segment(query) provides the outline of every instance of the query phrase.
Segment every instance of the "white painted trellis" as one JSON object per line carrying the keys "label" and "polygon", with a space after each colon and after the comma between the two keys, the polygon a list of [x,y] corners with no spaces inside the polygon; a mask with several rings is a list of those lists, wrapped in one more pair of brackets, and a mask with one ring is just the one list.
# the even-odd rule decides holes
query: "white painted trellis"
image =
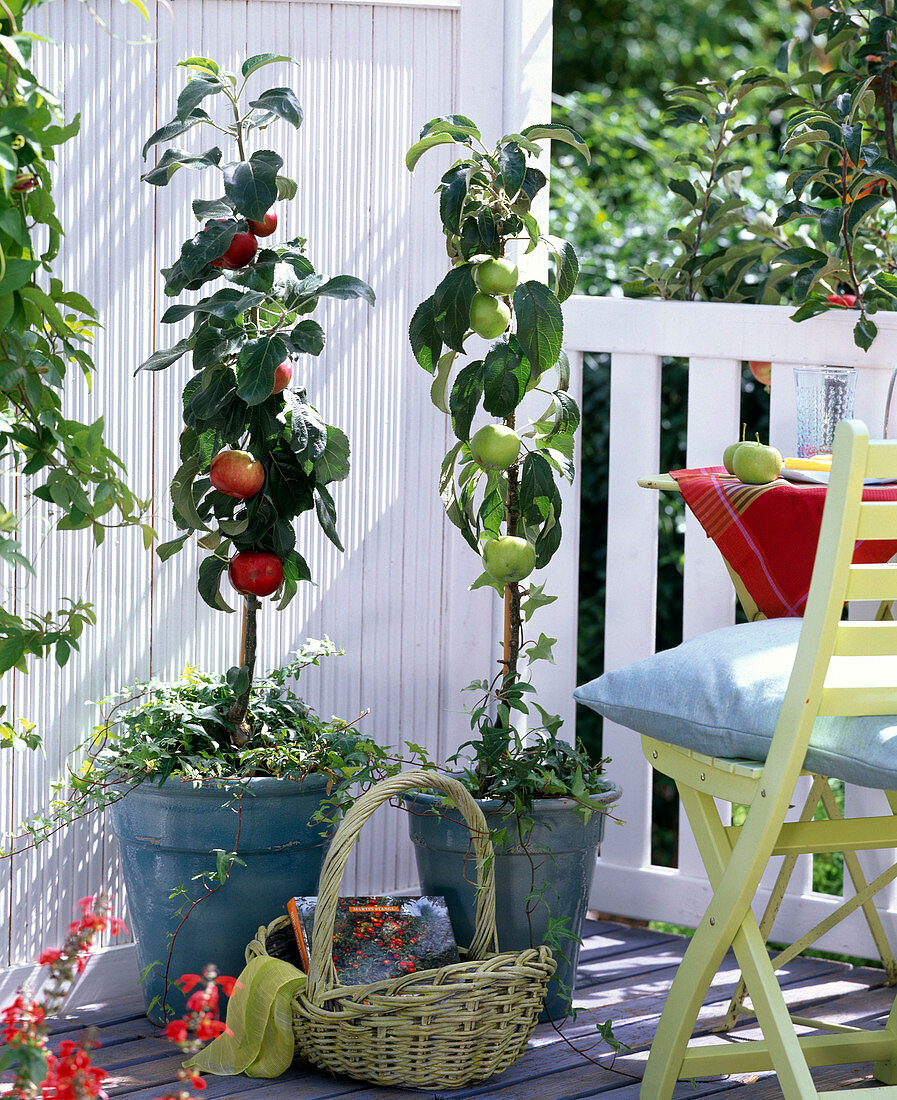
{"label": "white painted trellis", "polygon": [[[452,157],[447,149],[428,154],[411,177],[403,153],[432,116],[460,111],[475,118],[489,137],[550,117],[551,7],[549,0],[178,0],[153,5],[150,28],[116,0],[58,0],[42,9],[36,30],[59,44],[41,52],[41,72],[62,97],[66,116],[82,113],[81,137],[63,150],[57,197],[67,236],[58,269],[67,283],[93,300],[104,324],[95,347],[98,374],[93,397],[73,386],[71,412],[84,420],[105,414],[110,445],[124,457],[136,492],[154,498],[152,518],[163,540],[172,536],[166,486],[174,469],[183,369],[134,377],[134,368],[154,349],[178,339],[157,324],[165,305],[157,269],[171,262],[191,228],[190,202],[199,177],[184,170],[158,192],[141,182],[141,144],[172,112],[184,75],[174,62],[190,54],[208,54],[230,69],[260,51],[288,54],[300,64],[262,70],[259,88],[283,81],[296,88],[307,118],[297,135],[282,126],[267,132],[299,186],[298,198],[280,218],[285,232],[306,236],[318,271],[357,274],[375,286],[377,307],[338,301],[320,312],[329,342],[321,359],[300,364],[296,378],[328,420],[344,428],[353,444],[353,473],[335,492],[346,553],[340,556],[305,516],[298,535],[315,577],[285,613],[264,615],[260,660],[267,668],[306,638],[330,635],[347,655],[308,675],[301,689],[321,713],[352,717],[370,708],[363,725],[385,744],[413,739],[443,758],[469,734],[458,689],[487,673],[497,656],[500,610],[488,591],[467,592],[479,563],[444,519],[436,490],[440,462],[449,445],[444,418],[430,405],[428,380],[413,361],[405,336],[412,311],[447,269],[433,189]],[[238,623],[205,607],[195,593],[196,556],[189,551],[162,565],[143,549],[138,531],[111,531],[99,551],[82,535],[45,535],[43,517],[32,510],[21,534],[28,548],[43,540],[35,581],[18,574],[7,598],[20,607],[55,608],[61,594],[87,598],[96,605],[99,622],[63,671],[44,660],[27,676],[5,676],[0,689],[9,717],[35,720],[46,740],[47,757],[1,754],[2,830],[45,807],[48,781],[62,772],[68,751],[87,735],[97,713],[85,704],[138,678],[179,673],[186,662],[217,670],[235,663]],[[76,899],[104,882],[117,886],[113,848],[102,821],[72,827],[37,852],[0,865],[0,966],[24,963],[61,936]],[[546,705],[571,716],[575,638],[576,507],[571,497],[568,543],[554,571],[566,601],[542,615],[542,629],[559,638],[559,675],[545,682]],[[415,877],[401,813],[385,814],[363,836],[352,888],[358,892],[411,886]]]}
{"label": "white painted trellis", "polygon": [[[653,653],[656,603],[658,494],[638,487],[637,477],[658,471],[661,424],[660,389],[662,356],[688,357],[687,466],[719,464],[724,447],[739,435],[741,361],[750,359],[773,362],[769,438],[785,453],[796,453],[792,365],[829,363],[859,367],[855,414],[866,420],[873,435],[881,435],[890,372],[897,359],[897,315],[876,315],[880,333],[868,354],[854,346],[850,312],[831,313],[799,325],[790,320],[791,309],[778,307],[583,298],[569,300],[565,341],[577,360],[586,351],[611,353],[611,383],[605,668],[613,668]],[[604,753],[614,759],[608,770],[625,790],[618,811],[624,827],[609,827],[597,868],[592,903],[597,908],[632,917],[696,926],[711,896],[693,839],[685,826],[680,834],[677,869],[651,863],[651,772],[634,733],[605,722]],[[686,524],[683,637],[734,622],[735,594],[719,553],[691,515]],[[772,936],[791,941],[795,929],[814,925],[834,908],[833,898],[812,891],[810,857],[801,857]],[[822,948],[874,957],[875,949],[861,916],[856,914],[818,941]],[[846,796],[851,813],[887,813],[881,793],[848,786]],[[877,897],[891,941],[897,931],[897,897],[892,886]],[[886,866],[887,853],[863,853],[861,861],[869,877]],[[760,892],[764,898],[773,880],[767,875]]]}

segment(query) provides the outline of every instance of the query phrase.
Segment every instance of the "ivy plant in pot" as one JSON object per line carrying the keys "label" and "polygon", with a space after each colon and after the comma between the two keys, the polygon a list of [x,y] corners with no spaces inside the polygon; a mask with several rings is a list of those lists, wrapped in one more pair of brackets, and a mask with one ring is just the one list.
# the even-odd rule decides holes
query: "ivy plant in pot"
{"label": "ivy plant in pot", "polygon": [[[531,575],[549,563],[561,543],[559,478],[573,482],[573,444],[580,411],[568,391],[569,365],[562,348],[562,301],[572,292],[579,268],[574,250],[566,241],[544,235],[530,207],[547,177],[527,160],[540,154],[539,140],[558,139],[589,155],[580,135],[561,125],[531,126],[503,137],[489,150],[472,120],[455,114],[427,122],[405,159],[411,171],[426,150],[445,143],[461,147],[461,155],[443,176],[439,188],[441,218],[451,270],[412,316],[409,340],[418,363],[434,377],[430,396],[439,410],[449,416],[456,440],[443,462],[440,491],[448,517],[481,560],[484,571],[471,587],[491,589],[504,601],[504,626],[498,674],[469,684],[477,703],[470,709],[473,737],[448,764],[481,803],[495,844],[500,947],[507,951],[546,941],[554,947],[560,964],[546,1001],[546,1016],[563,1016],[568,1008],[594,864],[608,808],[621,793],[603,776],[603,761],[594,762],[558,736],[562,722],[538,704],[528,670],[538,660],[551,660],[552,638],[526,636],[530,619],[539,608],[556,600]],[[446,896],[457,936],[463,941],[473,933],[469,836],[457,811],[437,797],[420,794],[410,800],[410,826],[423,891]],[[529,253],[544,243],[554,259],[551,281],[521,280],[507,247],[519,239]],[[488,348],[457,369],[471,337],[489,340]],[[417,756],[430,763],[420,746],[411,746]],[[515,726],[531,722],[525,734]]]}
{"label": "ivy plant in pot", "polygon": [[[174,685],[152,688],[147,702],[117,720],[127,735],[109,740],[103,760],[122,772],[119,790],[135,787],[111,807],[113,829],[119,838],[140,962],[162,966],[144,985],[157,1018],[173,1003],[168,975],[199,971],[210,958],[226,973],[240,972],[244,946],[260,926],[284,911],[288,896],[314,892],[331,825],[320,819],[338,786],[367,777],[382,753],[344,722],[321,723],[288,687],[288,677],[323,651],[318,647],[255,684],[259,601],[272,595],[283,609],[312,571],[298,547],[294,520],[305,512],[314,513],[328,538],[342,551],[329,484],[347,477],[349,448],[345,433],[325,422],[299,385],[300,356],[320,355],[325,332],[310,316],[322,298],[375,300],[369,285],[350,275],[326,278],[315,271],[299,236],[272,244],[279,222],[277,202],[294,198],[298,185],[282,174],[283,159],[268,147],[250,151],[251,139],[276,122],[299,128],[303,113],[294,91],[278,85],[252,95],[246,92],[258,71],[291,59],[267,53],[249,58],[235,75],[208,58],[193,57],[179,63],[189,74],[173,119],[148,137],[143,155],[161,144],[170,145],[142,179],[163,187],[181,167],[220,175],[221,197],[192,202],[200,226],[163,274],[168,296],[209,288],[213,292],[167,308],[162,324],[191,320],[188,335],[148,358],[142,369],[156,372],[189,355],[193,371],[183,390],[179,466],[171,483],[172,512],[180,533],[157,550],[167,560],[195,536],[206,555],[198,571],[198,593],[213,609],[232,611],[222,591],[224,574],[243,604],[239,662],[220,677],[191,674]],[[190,130],[224,133],[234,160],[216,146],[195,154],[169,144]],[[214,899],[197,865],[213,867]]]}

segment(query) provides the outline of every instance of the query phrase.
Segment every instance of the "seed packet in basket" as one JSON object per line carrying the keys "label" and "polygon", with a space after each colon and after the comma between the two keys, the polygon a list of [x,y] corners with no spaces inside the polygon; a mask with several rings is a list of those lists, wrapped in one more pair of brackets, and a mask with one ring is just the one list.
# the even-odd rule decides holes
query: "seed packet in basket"
{"label": "seed packet in basket", "polygon": [[[338,980],[345,985],[365,984],[459,962],[459,955],[444,898],[433,896],[378,896],[374,897],[342,897],[338,899],[333,936],[333,960]],[[287,907],[296,937],[303,968],[307,970],[317,896],[290,898]]]}

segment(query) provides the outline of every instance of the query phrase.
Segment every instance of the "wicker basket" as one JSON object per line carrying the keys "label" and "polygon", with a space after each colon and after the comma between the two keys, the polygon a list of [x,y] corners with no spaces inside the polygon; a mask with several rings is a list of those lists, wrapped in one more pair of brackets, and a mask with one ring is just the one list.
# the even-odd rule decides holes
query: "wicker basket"
{"label": "wicker basket", "polygon": [[[492,850],[484,817],[472,797],[455,779],[427,771],[411,771],[380,782],[359,799],[346,814],[335,835],[321,873],[306,985],[293,1000],[293,1026],[297,1054],[315,1065],[375,1084],[424,1088],[456,1088],[484,1080],[513,1064],[525,1052],[556,964],[549,949],[543,946],[518,952],[497,953]],[[338,986],[331,955],[332,934],[344,868],[363,825],[380,804],[409,790],[430,788],[446,793],[459,808],[473,833],[479,888],[474,938],[462,962],[365,985]],[[266,930],[247,948],[247,956],[266,954]],[[267,931],[273,932],[286,918],[280,918]]]}

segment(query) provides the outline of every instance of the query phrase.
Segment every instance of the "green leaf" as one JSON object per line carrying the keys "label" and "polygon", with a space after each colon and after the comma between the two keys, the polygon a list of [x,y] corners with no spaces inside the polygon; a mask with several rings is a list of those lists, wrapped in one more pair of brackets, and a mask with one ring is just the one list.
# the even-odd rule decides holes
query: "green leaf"
{"label": "green leaf", "polygon": [[580,422],[580,412],[577,404],[574,399],[564,392],[558,391],[553,396],[553,401],[555,405],[555,418],[553,427],[546,437],[546,441],[552,440],[559,435],[573,435]]}
{"label": "green leaf", "polygon": [[463,368],[458,374],[451,391],[449,402],[453,429],[457,438],[465,442],[469,439],[471,423],[483,393],[484,382],[483,375],[484,362],[476,361]]}
{"label": "green leaf", "polygon": [[563,317],[558,299],[544,284],[532,280],[518,286],[513,297],[514,310],[517,317],[517,336],[535,372],[541,374],[556,363],[562,349],[563,333]]}
{"label": "green leaf", "polygon": [[0,296],[4,296],[18,290],[30,281],[38,266],[36,261],[17,258],[11,258],[6,261],[5,269],[0,277]]}
{"label": "green leaf", "polygon": [[225,287],[215,293],[208,298],[194,304],[175,304],[168,308],[161,318],[161,323],[174,323],[194,313],[204,314],[216,317],[222,320],[233,320],[249,309],[264,302],[266,296],[258,291],[244,290],[234,287]]}
{"label": "green leaf", "polygon": [[235,610],[229,606],[220,593],[220,584],[221,576],[227,568],[228,562],[212,555],[204,560],[199,567],[197,589],[204,602],[214,609],[231,612]]}
{"label": "green leaf", "polygon": [[197,55],[181,60],[176,63],[177,67],[197,70],[207,76],[218,76],[220,72],[220,67],[213,59]]}
{"label": "green leaf", "polygon": [[470,183],[469,172],[462,165],[449,171],[443,178],[443,182],[440,193],[440,216],[443,226],[447,233],[456,235],[460,232],[461,224],[460,220]]}
{"label": "green leaf", "polygon": [[213,219],[232,219],[234,215],[233,203],[223,197],[213,200],[193,199],[192,206],[194,215],[200,220]]}
{"label": "green leaf", "polygon": [[483,395],[483,405],[487,412],[497,417],[506,418],[518,407],[525,393],[530,377],[530,364],[524,356],[516,338],[511,337],[506,341],[497,342],[491,347],[484,360],[482,373]]}
{"label": "green leaf", "polygon": [[454,114],[437,117],[425,124],[418,137],[423,138],[433,133],[448,133],[466,138],[472,137],[477,140],[481,140],[481,135],[473,121],[466,116],[458,114]]}
{"label": "green leaf", "polygon": [[192,531],[189,531],[178,537],[156,547],[156,552],[161,561],[165,561],[180,551],[184,544],[192,536]]}
{"label": "green leaf", "polygon": [[432,374],[436,363],[440,360],[443,344],[436,322],[435,301],[433,295],[422,302],[415,311],[409,327],[409,338],[413,353],[419,365]]}
{"label": "green leaf", "polygon": [[217,166],[220,162],[222,154],[220,148],[215,147],[198,154],[190,154],[178,148],[167,149],[155,167],[142,175],[141,180],[156,186],[166,186],[177,170],[183,167],[195,170],[201,170],[213,166]]}
{"label": "green leaf", "polygon": [[259,69],[270,64],[280,62],[292,64],[298,64],[293,58],[285,55],[278,55],[271,53],[263,53],[255,55],[245,60],[241,68],[241,72],[244,78],[247,78]]}
{"label": "green leaf", "polygon": [[522,134],[530,140],[548,139],[555,140],[573,146],[582,154],[587,163],[590,163],[590,156],[588,146],[580,135],[569,127],[557,124],[532,125],[522,129]]}
{"label": "green leaf", "polygon": [[292,201],[297,194],[298,186],[296,182],[284,176],[278,175],[275,182],[276,183],[277,199],[280,201]]}
{"label": "green leaf", "polygon": [[303,113],[302,108],[296,95],[291,89],[284,87],[267,89],[256,100],[250,101],[249,107],[269,112],[287,122],[297,129],[301,126],[303,119]]}
{"label": "green leaf", "polygon": [[457,498],[454,474],[455,466],[458,457],[464,449],[464,444],[460,442],[449,450],[442,464],[439,485],[440,498],[443,504],[447,517],[451,523],[458,527],[466,541],[475,551],[479,552],[476,535],[472,529],[468,515],[461,507]]}
{"label": "green leaf", "polygon": [[524,620],[528,622],[532,616],[540,607],[549,605],[557,600],[558,596],[546,595],[544,591],[545,584],[539,585],[532,583],[521,603],[521,609],[523,614]]}
{"label": "green leaf", "polygon": [[877,327],[874,322],[863,313],[854,328],[853,332],[856,345],[864,350],[868,350],[875,338],[878,332]]}
{"label": "green leaf", "polygon": [[671,178],[666,182],[670,191],[683,197],[692,206],[696,206],[698,201],[698,196],[692,183],[687,179],[681,179]]}
{"label": "green leaf", "polygon": [[305,319],[295,326],[289,335],[288,339],[294,351],[300,354],[320,355],[325,345],[325,335],[321,326],[315,320]]}
{"label": "green leaf", "polygon": [[348,475],[350,468],[349,460],[350,454],[350,446],[348,438],[342,430],[331,425],[327,425],[327,438],[324,450],[320,457],[316,460],[314,465],[316,484],[318,488],[330,483],[344,480]]}
{"label": "green leaf", "polygon": [[193,454],[184,461],[174,476],[170,486],[170,493],[173,505],[177,512],[190,527],[195,530],[208,530],[207,526],[198,513],[194,499],[193,488],[194,481],[200,470],[198,454]]}
{"label": "green leaf", "polygon": [[136,369],[154,371],[166,368],[182,357],[189,350],[189,340],[184,338],[171,348],[160,350],[155,352]]}
{"label": "green leaf", "polygon": [[142,155],[145,160],[149,150],[154,146],[160,143],[169,141],[185,133],[202,122],[211,122],[211,118],[206,111],[201,108],[197,107],[184,119],[177,118],[156,130],[146,141],[142,150]]}
{"label": "green leaf", "polygon": [[464,352],[464,338],[470,330],[470,307],[476,289],[470,264],[464,264],[452,269],[438,285],[432,297],[437,329],[444,343],[450,348],[459,352]]}
{"label": "green leaf", "polygon": [[874,276],[873,283],[891,297],[897,298],[897,276],[887,273],[879,273]]}
{"label": "green leaf", "polygon": [[362,298],[373,306],[375,302],[375,295],[371,287],[361,279],[347,275],[341,275],[332,278],[322,284],[317,292],[319,296],[346,300],[351,299]]}
{"label": "green leaf", "polygon": [[499,157],[499,173],[503,190],[511,200],[515,199],[523,184],[526,170],[526,159],[519,145],[512,142],[501,146]]}
{"label": "green leaf", "polygon": [[554,291],[559,301],[563,302],[573,293],[579,273],[579,263],[575,249],[569,242],[554,236],[548,236],[547,243],[556,260],[555,287]]}
{"label": "green leaf", "polygon": [[453,144],[456,140],[450,133],[430,133],[429,135],[411,146],[406,154],[405,163],[408,170],[413,171],[421,156],[429,149],[442,144]]}
{"label": "green leaf", "polygon": [[329,493],[322,485],[318,484],[314,491],[316,511],[319,522],[327,537],[340,551],[345,551],[336,530],[336,509],[332,498]]}
{"label": "green leaf", "polygon": [[210,76],[200,75],[190,80],[180,94],[178,99],[176,117],[179,121],[183,121],[189,118],[196,107],[206,98],[224,91],[224,83],[216,76]]}
{"label": "green leaf", "polygon": [[247,341],[239,353],[237,362],[238,396],[250,406],[259,404],[272,394],[276,368],[287,356],[287,348],[282,338],[277,335],[266,335]]}
{"label": "green leaf", "polygon": [[287,390],[282,393],[286,408],[286,417],[290,430],[290,447],[296,459],[302,462],[316,462],[324,453],[327,440],[327,428],[317,410],[305,400],[305,392]]}
{"label": "green leaf", "polygon": [[448,384],[452,366],[457,356],[456,352],[450,351],[440,357],[435,376],[430,391],[430,396],[433,403],[441,412],[448,414],[450,411],[448,403]]}
{"label": "green leaf", "polygon": [[538,660],[544,660],[554,663],[553,646],[557,642],[557,638],[551,638],[540,632],[538,641],[529,643],[526,649],[526,654],[529,665]]}
{"label": "green leaf", "polygon": [[268,150],[261,150],[252,154],[249,161],[237,161],[224,166],[223,171],[225,194],[238,212],[248,219],[261,220],[277,200],[277,175],[284,162],[278,154]]}

